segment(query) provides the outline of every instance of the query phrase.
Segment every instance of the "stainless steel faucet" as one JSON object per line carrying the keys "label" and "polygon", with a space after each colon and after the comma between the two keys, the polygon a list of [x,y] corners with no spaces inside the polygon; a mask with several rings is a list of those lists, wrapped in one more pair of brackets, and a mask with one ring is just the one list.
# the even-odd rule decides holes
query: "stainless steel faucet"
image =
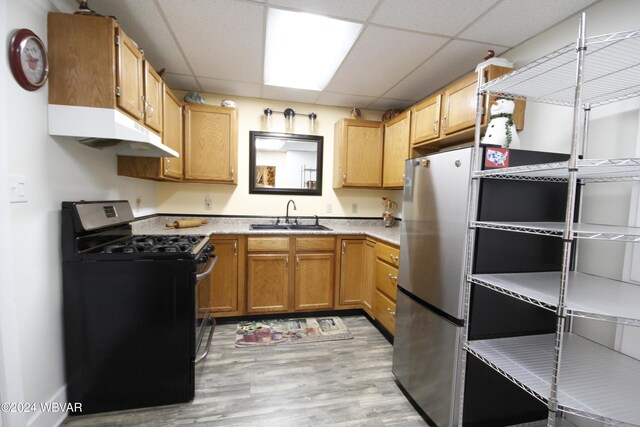
{"label": "stainless steel faucet", "polygon": [[293,209],[296,210],[297,210],[297,208],[295,203],[293,200],[289,200],[286,207],[286,211],[285,224],[289,224],[290,223],[289,216],[289,206],[292,202],[293,204]]}

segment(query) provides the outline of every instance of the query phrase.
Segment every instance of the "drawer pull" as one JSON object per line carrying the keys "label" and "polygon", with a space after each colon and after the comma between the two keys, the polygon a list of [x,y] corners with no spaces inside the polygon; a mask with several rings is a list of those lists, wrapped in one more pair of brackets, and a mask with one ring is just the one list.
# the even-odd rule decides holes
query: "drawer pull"
{"label": "drawer pull", "polygon": [[393,280],[397,281],[398,279],[398,277],[393,275],[390,273],[389,272],[388,277],[392,280]]}
{"label": "drawer pull", "polygon": [[387,308],[387,312],[391,317],[395,317],[396,313],[397,312],[393,311],[389,308]]}
{"label": "drawer pull", "polygon": [[399,257],[392,254],[389,254],[389,256],[392,261],[396,261],[399,260]]}

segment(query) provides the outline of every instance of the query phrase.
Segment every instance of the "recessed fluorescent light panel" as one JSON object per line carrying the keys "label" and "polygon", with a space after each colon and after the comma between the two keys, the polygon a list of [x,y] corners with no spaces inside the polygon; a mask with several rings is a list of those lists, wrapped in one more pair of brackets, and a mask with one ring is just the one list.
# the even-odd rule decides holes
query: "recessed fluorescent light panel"
{"label": "recessed fluorescent light panel", "polygon": [[264,84],[269,85],[320,91],[325,88],[355,41],[363,25],[312,14],[287,11],[271,8],[268,14],[265,55]]}

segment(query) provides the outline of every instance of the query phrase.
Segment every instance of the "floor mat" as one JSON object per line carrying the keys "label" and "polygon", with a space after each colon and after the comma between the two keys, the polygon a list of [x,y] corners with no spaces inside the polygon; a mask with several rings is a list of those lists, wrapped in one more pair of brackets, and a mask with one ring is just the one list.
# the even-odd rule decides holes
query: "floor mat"
{"label": "floor mat", "polygon": [[352,335],[339,317],[320,317],[316,318],[303,318],[277,319],[258,321],[247,321],[239,322],[236,330],[235,347],[250,347],[283,344],[292,344],[327,341],[353,339]]}

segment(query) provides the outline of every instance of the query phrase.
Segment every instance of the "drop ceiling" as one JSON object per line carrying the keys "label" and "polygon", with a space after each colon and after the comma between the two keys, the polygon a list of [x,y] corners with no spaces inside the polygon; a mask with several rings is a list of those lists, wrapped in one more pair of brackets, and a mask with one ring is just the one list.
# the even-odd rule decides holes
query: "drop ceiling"
{"label": "drop ceiling", "polygon": [[[165,69],[164,78],[172,88],[232,96],[253,97],[325,105],[383,110],[410,106],[450,82],[474,69],[490,48],[498,55],[571,16],[592,4],[595,0],[290,0],[91,0],[88,5],[99,14],[115,16],[125,32],[139,44],[148,59],[157,70]],[[361,33],[327,87],[321,92],[268,86],[263,84],[264,43],[267,11],[269,7],[319,14],[364,24]]]}

